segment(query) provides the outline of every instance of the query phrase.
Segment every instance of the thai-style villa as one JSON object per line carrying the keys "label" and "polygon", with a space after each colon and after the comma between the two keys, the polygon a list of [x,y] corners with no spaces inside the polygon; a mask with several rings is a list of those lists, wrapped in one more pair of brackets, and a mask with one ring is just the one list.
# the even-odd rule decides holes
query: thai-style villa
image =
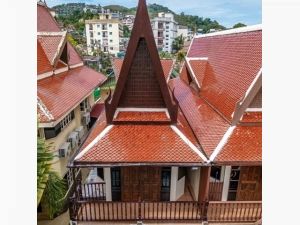
{"label": "thai-style villa", "polygon": [[194,37],[189,48],[179,77],[170,79],[170,72],[166,72],[167,63],[171,68],[173,62],[160,61],[153,35],[145,0],[139,0],[136,17],[124,60],[114,60],[115,75],[117,80],[115,90],[109,93],[103,108],[85,141],[69,163],[70,185],[70,220],[74,222],[95,221],[160,221],[210,222],[237,221],[255,222],[261,218],[262,180],[262,68],[262,26],[252,26],[212,33]]}
{"label": "thai-style villa", "polygon": [[171,78],[174,60],[161,60],[157,51],[145,0],[139,0],[136,16],[125,58],[112,60],[117,87],[109,92],[105,100],[97,94],[100,86],[108,79],[103,75],[84,65],[80,56],[68,41],[66,32],[62,32],[46,6],[38,3],[37,64],[37,81],[38,93],[37,106],[39,117],[39,136],[45,138],[48,143],[53,143],[53,151],[57,152],[58,158],[53,165],[53,169],[68,180],[69,211],[71,224],[87,224],[91,221],[104,222],[178,222],[191,223],[206,222],[254,222],[261,219],[262,177],[262,27],[258,25],[216,32],[194,37],[191,43],[178,77]]}

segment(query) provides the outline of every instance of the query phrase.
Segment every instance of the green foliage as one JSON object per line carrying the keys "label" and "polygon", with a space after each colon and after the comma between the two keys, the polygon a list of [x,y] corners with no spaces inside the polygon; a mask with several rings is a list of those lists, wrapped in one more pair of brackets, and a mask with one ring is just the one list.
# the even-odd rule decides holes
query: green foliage
{"label": "green foliage", "polygon": [[172,59],[173,58],[172,54],[168,53],[170,52],[160,51],[159,54],[160,58],[163,59]]}
{"label": "green foliage", "polygon": [[51,163],[55,156],[50,150],[50,145],[46,144],[45,140],[39,137],[38,136],[37,143],[37,205],[42,201],[44,202],[49,214],[51,220],[57,213],[61,211],[63,202],[59,201],[65,196],[67,190],[67,186],[64,180],[59,177],[51,168]]}
{"label": "green foliage", "polygon": [[67,39],[72,45],[72,46],[76,47],[78,44],[79,43],[75,40],[74,39],[71,34],[67,34]]}
{"label": "green foliage", "polygon": [[182,51],[178,51],[176,55],[176,60],[180,63],[182,63],[185,57],[186,53]]}
{"label": "green foliage", "polygon": [[48,210],[50,219],[54,219],[52,218],[59,212],[60,212],[63,206],[64,202],[59,200],[63,199],[66,193],[67,189],[67,185],[65,181],[59,177],[57,173],[50,171],[46,188],[44,192],[44,194],[45,204]]}
{"label": "green foliage", "polygon": [[172,49],[176,52],[177,52],[183,48],[184,46],[184,41],[185,39],[182,34],[180,36],[176,37],[172,43]]}
{"label": "green foliage", "polygon": [[234,25],[233,28],[245,27],[246,25],[242,23],[238,23]]}
{"label": "green foliage", "polygon": [[129,30],[128,26],[124,25],[123,28],[123,34],[125,38],[129,38],[131,34],[130,30]]}

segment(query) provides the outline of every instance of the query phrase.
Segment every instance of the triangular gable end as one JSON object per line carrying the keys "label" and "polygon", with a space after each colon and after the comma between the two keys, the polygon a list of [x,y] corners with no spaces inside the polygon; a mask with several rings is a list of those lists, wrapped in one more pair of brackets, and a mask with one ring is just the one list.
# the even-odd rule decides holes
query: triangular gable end
{"label": "triangular gable end", "polygon": [[171,123],[175,123],[177,120],[177,112],[178,106],[175,100],[173,103],[164,75],[163,70],[156,46],[154,38],[145,0],[139,0],[136,17],[124,60],[112,99],[108,98],[106,102],[106,115],[108,123],[113,123],[113,117],[118,107],[125,108],[166,108],[170,114]]}

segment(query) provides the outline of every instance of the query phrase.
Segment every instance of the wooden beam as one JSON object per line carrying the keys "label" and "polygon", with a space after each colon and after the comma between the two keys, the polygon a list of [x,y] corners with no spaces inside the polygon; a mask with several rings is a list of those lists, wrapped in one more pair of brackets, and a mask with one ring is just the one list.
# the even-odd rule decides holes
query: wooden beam
{"label": "wooden beam", "polygon": [[209,189],[210,174],[211,170],[211,166],[204,166],[206,167],[201,167],[200,174],[200,180],[199,189],[198,202],[201,202],[208,201]]}

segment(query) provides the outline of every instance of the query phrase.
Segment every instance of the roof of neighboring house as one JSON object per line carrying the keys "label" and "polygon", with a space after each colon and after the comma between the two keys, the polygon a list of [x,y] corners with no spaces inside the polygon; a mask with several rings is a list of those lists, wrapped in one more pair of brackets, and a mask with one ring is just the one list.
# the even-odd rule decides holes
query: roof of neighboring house
{"label": "roof of neighboring house", "polygon": [[247,127],[243,126],[239,126],[235,128],[235,129],[220,153],[218,155],[215,160],[215,162],[224,163],[229,163],[235,162],[236,164],[247,163],[251,162],[260,164],[262,160],[262,126],[251,126]]}
{"label": "roof of neighboring house", "polygon": [[197,84],[199,84],[201,88],[203,80],[205,75],[207,64],[207,60],[193,60],[192,57],[189,61],[190,66],[194,74],[197,81]]}
{"label": "roof of neighboring house", "polygon": [[[228,120],[232,120],[231,116],[235,108],[237,102],[242,98],[262,67],[262,32],[260,28],[245,32],[234,32],[227,34],[219,35],[216,33],[206,36],[201,36],[194,38],[189,51],[186,57],[207,57],[207,65],[200,92],[200,95],[208,101],[224,115]],[[195,67],[194,69],[202,73],[200,69]]]}
{"label": "roof of neighboring house", "polygon": [[[37,66],[38,80],[37,84],[38,96],[38,108],[39,122],[42,123],[52,122],[60,119],[82,101],[95,88],[105,81],[106,77],[101,73],[95,71],[83,65],[82,59],[70,43],[66,40],[66,32],[61,32],[57,23],[50,13],[47,7],[38,3],[37,8],[38,19],[37,34]],[[62,54],[65,54],[63,58],[59,59]],[[68,61],[68,65],[61,60]]]}
{"label": "roof of neighboring house", "polygon": [[37,5],[37,32],[45,32],[43,31],[52,32],[59,32],[61,31],[58,24],[53,17],[49,11],[48,11],[49,9],[45,6],[38,4]]}
{"label": "roof of neighboring house", "polygon": [[[96,71],[85,66],[81,66],[62,73],[58,75],[52,76],[38,81],[37,88],[38,96],[53,116],[53,121],[57,120],[74,107],[78,104],[95,88],[105,81],[106,77],[100,73]],[[50,122],[50,120],[45,121],[39,121],[42,122]]]}
{"label": "roof of neighboring house", "polygon": [[98,118],[104,109],[104,104],[102,103],[96,103],[93,107],[90,113],[90,116],[96,118]]}
{"label": "roof of neighboring house", "polygon": [[[170,59],[161,59],[161,62],[163,70],[164,75],[166,80],[168,79],[172,71],[174,63],[174,61]],[[118,79],[121,69],[121,68],[123,64],[123,59],[121,59],[117,58],[113,60],[113,65],[116,78],[117,79]]]}

